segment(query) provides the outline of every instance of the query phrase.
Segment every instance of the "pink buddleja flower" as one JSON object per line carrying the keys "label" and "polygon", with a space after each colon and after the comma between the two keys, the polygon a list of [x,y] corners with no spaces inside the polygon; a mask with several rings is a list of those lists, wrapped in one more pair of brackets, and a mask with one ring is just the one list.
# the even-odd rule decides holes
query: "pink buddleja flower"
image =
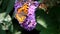
{"label": "pink buddleja flower", "polygon": [[[36,24],[35,13],[35,11],[38,6],[39,6],[39,2],[35,1],[34,0],[31,4],[31,2],[27,2],[29,6],[28,11],[28,15],[27,13],[25,21],[21,24],[20,25],[20,26],[29,31],[33,30],[36,26],[37,22]],[[15,10],[17,13],[17,9],[23,5],[21,2],[17,3],[16,1],[15,4],[16,2],[15,6]]]}
{"label": "pink buddleja flower", "polygon": [[35,11],[39,4],[36,0],[35,2],[32,2],[34,3],[30,5],[28,11],[27,17],[26,21],[22,24],[21,25],[21,26],[30,31],[34,29],[35,28],[37,23],[36,22],[35,15]]}

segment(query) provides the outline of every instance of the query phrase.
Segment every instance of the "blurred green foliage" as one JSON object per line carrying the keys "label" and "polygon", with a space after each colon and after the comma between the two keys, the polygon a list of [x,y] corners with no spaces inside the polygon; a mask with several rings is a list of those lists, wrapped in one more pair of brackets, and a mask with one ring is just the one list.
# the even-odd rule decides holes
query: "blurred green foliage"
{"label": "blurred green foliage", "polygon": [[[57,5],[50,8],[50,9],[48,9],[48,14],[42,9],[37,8],[35,16],[36,15],[36,21],[37,21],[37,25],[35,29],[36,29],[36,31],[39,31],[39,34],[60,34],[60,5]],[[14,2],[15,2],[15,0],[0,0],[0,34],[25,34],[24,32],[26,32],[26,33],[30,33],[30,32],[26,32],[27,31],[20,27],[20,25],[17,23],[17,20],[14,19],[12,19],[11,15],[9,13],[13,14],[11,12],[13,12],[14,9],[13,9],[14,8]],[[43,0],[40,0],[40,2],[43,2]],[[55,0],[56,2],[57,0]],[[36,32],[33,30],[34,32]],[[38,32],[37,33],[38,33]]]}

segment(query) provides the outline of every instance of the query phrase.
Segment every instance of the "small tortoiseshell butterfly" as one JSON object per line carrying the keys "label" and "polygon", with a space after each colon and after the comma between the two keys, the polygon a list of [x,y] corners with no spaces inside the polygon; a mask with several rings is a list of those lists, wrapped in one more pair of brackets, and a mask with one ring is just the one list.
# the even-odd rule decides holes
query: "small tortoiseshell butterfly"
{"label": "small tortoiseshell butterfly", "polygon": [[29,7],[27,3],[25,3],[22,7],[18,8],[17,12],[15,16],[15,18],[20,22],[18,23],[23,23],[26,18],[26,16],[28,13],[28,9]]}

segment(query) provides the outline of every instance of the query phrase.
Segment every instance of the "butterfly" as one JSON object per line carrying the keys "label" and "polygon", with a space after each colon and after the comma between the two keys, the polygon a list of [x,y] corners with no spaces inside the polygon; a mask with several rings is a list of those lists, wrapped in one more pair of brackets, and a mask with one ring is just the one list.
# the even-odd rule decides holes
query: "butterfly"
{"label": "butterfly", "polygon": [[28,9],[29,7],[27,3],[25,3],[21,8],[20,6],[17,10],[17,12],[15,16],[15,17],[19,22],[20,24],[24,22],[28,13]]}

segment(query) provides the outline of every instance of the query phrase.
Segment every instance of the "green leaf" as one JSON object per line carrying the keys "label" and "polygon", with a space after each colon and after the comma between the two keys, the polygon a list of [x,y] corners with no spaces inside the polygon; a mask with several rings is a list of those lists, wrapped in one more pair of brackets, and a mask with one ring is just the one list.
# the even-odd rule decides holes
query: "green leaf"
{"label": "green leaf", "polygon": [[38,24],[42,25],[44,28],[47,28],[47,26],[46,22],[42,19],[37,19]]}
{"label": "green leaf", "polygon": [[2,31],[2,27],[0,23],[0,34],[6,34],[6,33],[3,29]]}
{"label": "green leaf", "polygon": [[0,6],[2,4],[2,0],[0,0]]}
{"label": "green leaf", "polygon": [[4,11],[6,9],[9,2],[9,0],[2,0],[2,5],[1,6],[3,7],[1,7]]}
{"label": "green leaf", "polygon": [[15,31],[14,34],[21,34],[21,31]]}
{"label": "green leaf", "polygon": [[0,8],[0,13],[4,12],[5,11]]}
{"label": "green leaf", "polygon": [[4,13],[0,13],[0,23],[4,23],[2,21],[4,20],[5,12]]}
{"label": "green leaf", "polygon": [[13,26],[12,23],[9,27],[9,31],[13,33]]}
{"label": "green leaf", "polygon": [[3,30],[0,30],[0,34],[5,34],[7,33]]}
{"label": "green leaf", "polygon": [[[37,30],[41,30],[40,34],[56,34],[57,30],[56,28],[57,26],[53,24],[53,20],[49,16],[49,15],[46,14],[43,10],[39,9],[36,11],[36,19],[37,19],[37,22],[39,25],[38,25],[37,28],[36,28]],[[42,28],[41,26],[43,26]],[[41,25],[41,26],[38,26]],[[55,22],[54,23],[55,23]],[[43,28],[44,27],[44,28]]]}
{"label": "green leaf", "polygon": [[11,18],[8,14],[6,18],[4,18],[6,12],[2,13],[0,13],[0,17],[1,21],[0,19],[1,29],[4,30],[10,30],[8,31],[13,32],[13,25],[11,19]]}
{"label": "green leaf", "polygon": [[47,28],[46,20],[47,18],[46,19],[47,15],[48,14],[44,14],[46,13],[41,9],[37,9],[36,13],[36,17],[37,23],[44,27],[45,28]]}
{"label": "green leaf", "polygon": [[14,6],[15,0],[10,0],[7,6],[5,18],[10,12],[10,10],[11,12]]}
{"label": "green leaf", "polygon": [[8,30],[10,25],[12,24],[11,19],[12,18],[8,15],[6,18],[2,17],[5,19],[3,19],[1,24],[3,24],[2,27],[3,30]]}

